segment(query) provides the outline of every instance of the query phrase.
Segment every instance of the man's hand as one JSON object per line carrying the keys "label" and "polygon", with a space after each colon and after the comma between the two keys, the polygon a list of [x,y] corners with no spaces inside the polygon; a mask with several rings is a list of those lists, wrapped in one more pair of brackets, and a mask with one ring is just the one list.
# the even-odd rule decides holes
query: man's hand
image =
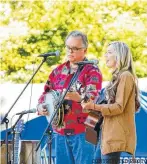
{"label": "man's hand", "polygon": [[38,114],[41,115],[45,116],[49,115],[49,113],[47,109],[47,105],[45,104],[40,104],[37,106]]}
{"label": "man's hand", "polygon": [[81,97],[79,93],[77,92],[67,92],[66,96],[65,97],[66,100],[70,100],[78,102],[81,102]]}

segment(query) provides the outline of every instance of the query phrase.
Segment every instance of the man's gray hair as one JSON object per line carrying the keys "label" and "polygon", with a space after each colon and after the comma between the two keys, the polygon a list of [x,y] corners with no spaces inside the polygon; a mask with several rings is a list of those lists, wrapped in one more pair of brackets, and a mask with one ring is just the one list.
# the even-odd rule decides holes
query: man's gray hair
{"label": "man's gray hair", "polygon": [[83,33],[79,31],[76,30],[71,32],[67,35],[66,40],[70,37],[72,36],[73,37],[81,37],[82,39],[84,48],[87,48],[88,46],[88,41],[87,36]]}

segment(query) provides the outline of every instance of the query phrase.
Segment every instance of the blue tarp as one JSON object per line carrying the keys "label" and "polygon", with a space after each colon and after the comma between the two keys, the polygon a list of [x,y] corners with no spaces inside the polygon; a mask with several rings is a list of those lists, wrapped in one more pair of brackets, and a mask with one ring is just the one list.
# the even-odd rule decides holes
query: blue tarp
{"label": "blue tarp", "polygon": [[[145,157],[147,160],[147,92],[143,92],[142,90],[141,95],[141,105],[140,110],[137,114],[136,112],[136,120],[137,138],[137,143],[136,152],[136,156],[143,157]],[[38,142],[41,138],[43,134],[43,133],[47,126],[47,122],[45,117],[43,116],[41,116],[39,117],[27,122],[24,127],[25,127],[21,134],[21,140],[30,140],[28,141],[38,140]],[[1,134],[1,140],[4,140],[5,138],[5,131],[2,131]],[[9,136],[9,139],[11,139],[11,136]],[[124,155],[126,155],[125,153]]]}

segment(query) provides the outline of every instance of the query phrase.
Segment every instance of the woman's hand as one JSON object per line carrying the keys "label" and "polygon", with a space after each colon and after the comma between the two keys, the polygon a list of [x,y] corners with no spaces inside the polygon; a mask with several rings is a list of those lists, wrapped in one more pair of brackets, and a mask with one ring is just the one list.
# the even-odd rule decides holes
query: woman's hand
{"label": "woman's hand", "polygon": [[65,97],[66,100],[70,100],[78,102],[81,102],[81,97],[79,93],[77,92],[67,92],[66,96]]}

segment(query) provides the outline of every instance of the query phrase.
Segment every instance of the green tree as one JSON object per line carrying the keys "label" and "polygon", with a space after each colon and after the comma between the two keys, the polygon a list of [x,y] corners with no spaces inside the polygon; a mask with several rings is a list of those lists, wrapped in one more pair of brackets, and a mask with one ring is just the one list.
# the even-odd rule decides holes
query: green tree
{"label": "green tree", "polygon": [[21,24],[20,28],[24,28],[24,35],[15,35],[12,31],[7,39],[1,39],[1,72],[3,73],[2,82],[10,81],[16,83],[26,82],[42,60],[36,56],[49,51],[54,51],[58,49],[61,51],[60,57],[48,58],[47,62],[43,65],[37,74],[34,79],[35,83],[45,82],[49,73],[55,66],[63,61],[65,56],[64,43],[65,38],[68,33],[69,32],[76,29],[83,31],[88,35],[89,41],[88,58],[97,58],[100,60],[99,64],[104,76],[104,80],[108,80],[110,77],[109,71],[105,66],[103,58],[103,54],[105,53],[107,44],[112,41],[117,40],[121,40],[127,43],[131,48],[133,54],[133,58],[135,62],[135,66],[138,78],[147,76],[147,38],[146,40],[147,33],[146,29],[147,25],[147,19],[146,10],[147,2],[143,0],[126,1],[126,0],[108,0],[104,1],[30,1],[11,1],[7,2],[5,1],[0,3],[1,7],[0,11],[1,13],[1,22],[0,27],[10,27],[13,25],[17,30],[17,25]]}

